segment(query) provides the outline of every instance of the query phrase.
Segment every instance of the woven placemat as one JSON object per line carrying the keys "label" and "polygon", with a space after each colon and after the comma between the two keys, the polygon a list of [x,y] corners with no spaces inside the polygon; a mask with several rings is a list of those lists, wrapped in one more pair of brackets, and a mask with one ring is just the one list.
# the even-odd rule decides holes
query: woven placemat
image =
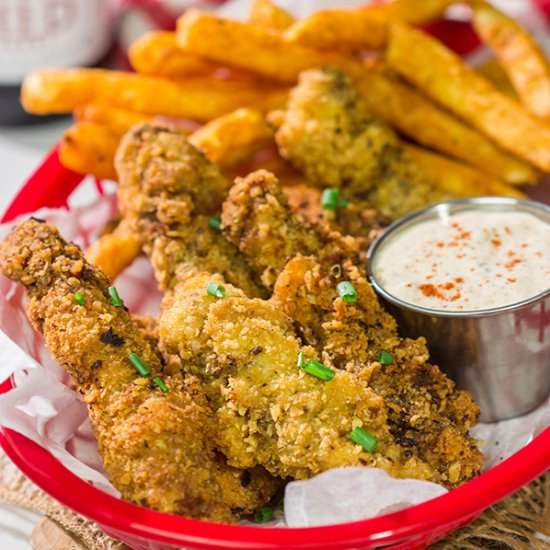
{"label": "woven placemat", "polygon": [[[550,471],[544,475],[486,511],[475,521],[431,546],[429,550],[464,550],[479,549],[504,550],[550,550]],[[66,508],[30,482],[9,460],[5,455],[0,455],[0,500],[44,514],[44,519],[36,526],[32,539],[34,550],[129,550],[128,546],[107,536],[92,522]]]}

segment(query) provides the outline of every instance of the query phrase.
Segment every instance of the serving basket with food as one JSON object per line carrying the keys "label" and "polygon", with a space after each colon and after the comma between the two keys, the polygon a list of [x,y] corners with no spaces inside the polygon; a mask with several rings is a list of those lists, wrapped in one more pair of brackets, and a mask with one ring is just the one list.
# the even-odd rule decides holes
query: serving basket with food
{"label": "serving basket with food", "polygon": [[[179,17],[176,31],[154,31],[138,39],[128,51],[134,72],[93,69],[45,69],[28,74],[21,91],[24,108],[33,114],[74,113],[75,122],[7,210],[0,231],[2,379],[0,402],[1,444],[12,460],[40,487],[133,548],[424,548],[550,468],[550,258],[550,206],[530,199],[548,192],[542,176],[550,170],[550,67],[528,32],[488,3],[468,1],[472,25],[498,58],[498,76],[470,68],[457,54],[419,27],[440,18],[453,1],[399,0],[351,9],[329,9],[298,19],[268,0],[254,0],[246,23],[192,8]],[[95,179],[101,198],[85,207],[63,209],[85,177]],[[104,193],[106,179],[117,191]]]}

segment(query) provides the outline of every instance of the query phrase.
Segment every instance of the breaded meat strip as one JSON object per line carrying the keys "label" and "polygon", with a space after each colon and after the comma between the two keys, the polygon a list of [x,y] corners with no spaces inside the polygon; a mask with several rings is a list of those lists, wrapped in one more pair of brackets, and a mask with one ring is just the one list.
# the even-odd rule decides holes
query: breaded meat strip
{"label": "breaded meat strip", "polygon": [[[261,465],[275,475],[304,479],[333,467],[364,465],[383,468],[395,477],[413,477],[440,482],[448,481],[432,465],[415,453],[408,456],[406,449],[391,432],[384,400],[367,383],[373,367],[367,364],[364,372],[335,369],[328,354],[320,353],[302,343],[296,335],[292,321],[274,302],[247,298],[242,291],[225,283],[219,276],[197,271],[176,287],[169,303],[164,305],[160,318],[160,337],[169,352],[178,354],[191,371],[202,379],[210,402],[219,421],[218,445],[231,464],[243,468]],[[360,426],[377,440],[374,448],[367,450],[350,439],[351,431]],[[311,360],[320,362],[334,378],[319,378],[299,366]],[[220,298],[206,294],[208,283],[224,284],[225,296]]]}
{"label": "breaded meat strip", "polygon": [[300,76],[299,84],[292,89],[286,111],[272,113],[271,120],[277,128],[276,140],[280,153],[306,176],[310,184],[323,188],[339,188],[352,197],[368,201],[388,221],[419,208],[444,200],[449,197],[430,184],[403,151],[397,136],[389,126],[370,112],[364,100],[347,75],[334,68],[305,70]]}
{"label": "breaded meat strip", "polygon": [[[222,226],[224,231],[250,259],[251,265],[262,274],[272,265],[271,277],[277,276],[272,303],[292,318],[303,342],[329,357],[335,368],[348,372],[361,373],[365,383],[384,399],[388,428],[401,448],[401,457],[414,456],[429,463],[436,473],[433,479],[453,487],[478,474],[482,464],[482,456],[467,431],[477,420],[479,410],[468,393],[455,390],[454,385],[438,368],[428,363],[428,352],[423,339],[413,340],[399,338],[395,320],[383,308],[365,277],[363,265],[357,263],[356,255],[345,251],[338,257],[327,252],[327,245],[314,228],[306,228],[291,212],[274,176],[262,170],[236,181],[223,207]],[[355,303],[344,302],[335,287],[342,281],[351,281],[359,298]],[[379,360],[382,352],[388,353],[392,361],[385,364]]]}
{"label": "breaded meat strip", "polygon": [[[297,256],[288,263],[277,280],[272,302],[291,317],[300,329],[304,342],[327,354],[337,369],[360,374],[364,383],[383,399],[387,425],[400,452],[395,458],[399,462],[416,456],[423,465],[427,463],[434,473],[431,479],[449,487],[461,484],[479,473],[483,459],[474,439],[467,432],[477,421],[479,410],[468,392],[456,390],[454,383],[429,361],[429,355],[424,338],[412,339],[400,337],[393,317],[382,308],[371,286],[357,268],[349,261],[343,262],[339,276],[328,270],[313,257]],[[352,303],[343,301],[336,286],[343,281],[352,282],[358,300]]]}
{"label": "breaded meat strip", "polygon": [[[242,511],[249,512],[269,499],[276,488],[273,480],[252,470],[245,472],[230,467],[214,453],[212,442],[217,436],[216,423],[197,377],[166,376],[159,355],[144,338],[124,307],[114,307],[108,291],[109,281],[98,269],[87,263],[78,247],[64,241],[54,227],[40,220],[30,219],[17,226],[0,245],[0,267],[4,275],[27,286],[27,312],[32,325],[44,335],[46,344],[55,359],[71,376],[87,407],[105,469],[114,485],[125,500],[161,511],[220,522],[234,522]],[[140,375],[131,361],[131,357],[147,367]],[[241,477],[246,477],[246,491]]]}
{"label": "breaded meat strip", "polygon": [[308,255],[314,254],[330,265],[337,264],[344,258],[352,258],[359,264],[360,245],[353,237],[327,231],[321,227],[306,227],[295,214],[291,212],[287,196],[281,189],[276,177],[272,173],[265,170],[258,170],[243,178],[237,178],[222,208],[222,230],[224,235],[241,250],[254,270],[261,276],[262,281],[268,288],[272,288],[278,275],[288,260],[297,254]]}
{"label": "breaded meat strip", "polygon": [[266,291],[254,281],[254,276],[245,260],[236,247],[223,238],[220,232],[211,226],[211,217],[220,213],[222,203],[229,188],[229,183],[215,165],[211,162],[180,133],[160,124],[143,123],[132,128],[122,140],[117,153],[115,163],[119,178],[119,203],[126,223],[144,241],[144,251],[151,259],[161,289],[167,290],[190,269],[196,268],[220,273],[229,281],[243,289],[249,296],[262,296]]}

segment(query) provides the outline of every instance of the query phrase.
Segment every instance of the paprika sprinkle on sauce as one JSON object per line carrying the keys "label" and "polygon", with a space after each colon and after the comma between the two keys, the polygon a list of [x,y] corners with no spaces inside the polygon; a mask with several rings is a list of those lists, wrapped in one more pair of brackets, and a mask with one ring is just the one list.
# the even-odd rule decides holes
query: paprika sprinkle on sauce
{"label": "paprika sprinkle on sauce", "polygon": [[429,219],[410,225],[389,238],[377,251],[374,272],[379,284],[389,293],[400,300],[428,309],[454,311],[474,311],[502,307],[534,297],[548,289],[550,278],[550,225],[531,213],[518,211],[470,211],[457,212],[437,219]]}

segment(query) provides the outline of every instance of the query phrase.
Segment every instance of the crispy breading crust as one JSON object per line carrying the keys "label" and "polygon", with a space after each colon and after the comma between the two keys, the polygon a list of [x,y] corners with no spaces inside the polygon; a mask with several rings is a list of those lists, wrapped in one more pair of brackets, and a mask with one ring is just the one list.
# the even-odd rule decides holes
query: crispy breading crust
{"label": "crispy breading crust", "polygon": [[[0,245],[0,267],[5,275],[27,286],[27,309],[29,318],[37,330],[43,333],[47,346],[58,363],[70,373],[88,409],[105,469],[114,485],[126,500],[162,511],[215,521],[234,522],[244,505],[250,511],[270,498],[276,486],[275,482],[260,471],[259,475],[251,471],[247,475],[248,484],[247,499],[241,498],[238,478],[243,472],[237,473],[217,458],[211,444],[217,433],[215,421],[198,381],[195,377],[166,376],[159,356],[145,340],[125,309],[113,306],[108,292],[109,280],[97,269],[87,263],[78,247],[63,240],[51,225],[32,219],[18,225]],[[131,353],[137,353],[151,371],[150,377],[140,377],[128,359]],[[169,391],[165,393],[151,381],[154,376],[162,377]],[[74,299],[77,291],[86,300],[82,306]]]}
{"label": "crispy breading crust", "polygon": [[251,270],[238,250],[209,225],[210,215],[217,215],[230,185],[216,166],[212,163],[181,134],[163,125],[143,123],[134,127],[123,138],[117,152],[115,163],[119,177],[119,203],[127,224],[144,240],[144,250],[151,258],[157,279],[162,289],[170,289],[189,269],[197,268],[220,273],[229,281],[236,284],[250,296],[263,296],[266,292],[255,281]]}
{"label": "crispy breading crust", "polygon": [[321,228],[306,227],[295,215],[291,213],[287,197],[281,189],[275,176],[266,170],[258,170],[243,178],[237,178],[222,208],[222,233],[244,253],[253,269],[261,275],[262,281],[267,287],[272,288],[278,275],[288,260],[299,254],[307,255],[315,253],[324,257],[327,262],[338,263],[341,258],[352,257],[359,261],[359,254],[356,240],[350,236],[343,236],[336,232],[329,232]]}
{"label": "crispy breading crust", "polygon": [[322,188],[337,187],[362,200],[366,200],[389,221],[414,210],[442,200],[448,197],[429,183],[403,152],[398,137],[392,129],[370,112],[364,100],[347,75],[334,68],[306,70],[300,76],[299,85],[292,89],[286,111],[272,114],[271,120],[277,128],[276,140],[280,153],[305,174],[310,183]]}
{"label": "crispy breading crust", "polygon": [[[277,276],[272,303],[292,318],[304,343],[312,346],[338,369],[361,374],[365,382],[383,398],[388,428],[400,450],[395,457],[415,457],[430,470],[430,479],[454,487],[479,473],[483,457],[466,431],[477,421],[479,411],[468,393],[456,391],[452,382],[441,373],[438,368],[428,363],[428,354],[424,340],[401,339],[398,335],[396,322],[382,307],[365,277],[363,265],[357,263],[357,255],[339,246],[340,254],[336,256],[314,227],[307,228],[292,214],[275,178],[264,172],[256,172],[235,183],[223,208],[222,218],[224,231],[250,259],[251,265],[265,276],[266,266],[275,266],[272,276]],[[360,298],[354,303],[345,303],[339,296],[335,286],[344,279],[352,282]],[[378,356],[382,350],[392,354],[392,365],[379,365]],[[409,472],[412,477],[423,477],[425,470],[420,468],[417,472]],[[333,264],[340,265],[341,275],[334,276]],[[273,242],[281,243],[276,247],[271,247]]]}

